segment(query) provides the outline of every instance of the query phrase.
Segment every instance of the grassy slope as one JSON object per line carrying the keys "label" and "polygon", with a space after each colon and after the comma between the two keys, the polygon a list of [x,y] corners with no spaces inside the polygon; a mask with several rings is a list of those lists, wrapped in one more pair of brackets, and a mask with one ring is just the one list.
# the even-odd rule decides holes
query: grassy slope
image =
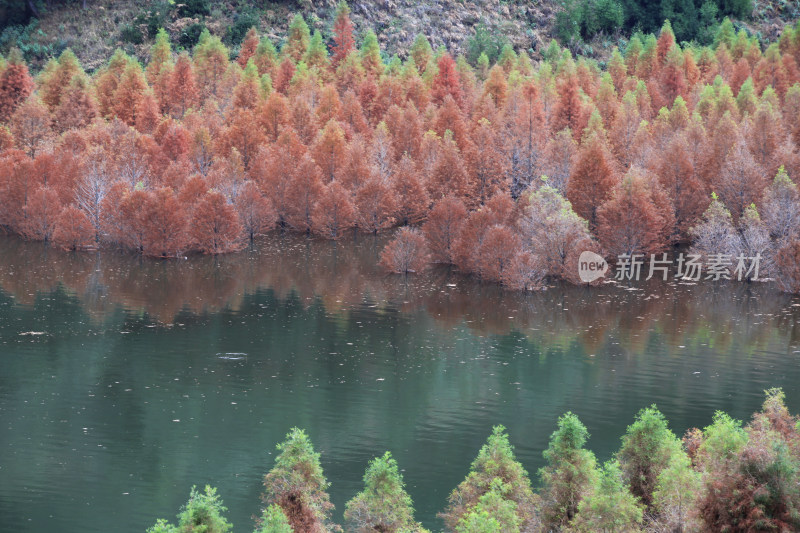
{"label": "grassy slope", "polygon": [[[352,0],[350,4],[357,33],[369,28],[375,29],[384,51],[404,57],[417,33],[422,32],[428,37],[434,47],[443,46],[456,53],[463,51],[477,24],[483,21],[494,31],[511,41],[515,48],[529,50],[535,59],[554,35],[553,22],[558,0]],[[104,63],[116,47],[122,47],[146,61],[150,43],[149,39],[139,46],[120,41],[120,27],[129,23],[152,4],[152,0],[89,0],[86,11],[77,4],[52,9],[45,13],[39,23],[40,35],[37,31],[32,38],[52,47],[55,54],[68,45],[74,50],[87,70],[92,71]],[[277,43],[284,39],[290,18],[300,10],[311,26],[329,37],[335,2],[331,0],[308,0],[275,2],[228,0],[223,2],[212,2],[212,13],[204,21],[212,33],[223,36],[240,11],[255,6],[259,9],[260,33],[268,35]],[[787,18],[797,15],[796,0],[756,0],[753,21],[742,24],[769,41],[776,39]],[[626,43],[622,35],[596,37],[582,52],[604,57],[613,46]],[[195,20],[174,18],[166,27],[174,41],[182,29]]]}

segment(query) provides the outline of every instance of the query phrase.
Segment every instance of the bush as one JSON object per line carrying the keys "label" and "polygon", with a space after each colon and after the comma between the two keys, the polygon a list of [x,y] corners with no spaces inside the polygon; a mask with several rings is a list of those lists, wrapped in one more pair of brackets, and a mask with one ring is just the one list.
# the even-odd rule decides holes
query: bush
{"label": "bush", "polygon": [[484,54],[488,57],[490,63],[494,63],[497,59],[503,46],[506,42],[504,38],[499,34],[488,29],[485,23],[481,22],[476,27],[474,35],[468,38],[467,43],[467,59],[472,65],[476,65],[481,55]]}
{"label": "bush", "polygon": [[198,43],[200,36],[205,29],[206,31],[206,26],[202,23],[193,23],[182,30],[178,37],[178,44],[187,50],[190,50]]}
{"label": "bush", "polygon": [[562,4],[565,9],[556,15],[556,31],[560,38],[567,43],[574,42],[581,38],[589,39],[599,33],[614,33],[622,28],[625,18],[625,14],[622,6],[618,0],[567,0]]}
{"label": "bush", "polygon": [[42,60],[58,55],[66,48],[66,44],[62,38],[53,43],[48,43],[42,42],[48,37],[39,27],[38,19],[33,19],[29,24],[25,25],[6,26],[0,35],[0,53],[7,54],[11,48],[18,48],[22,53],[25,61]]}
{"label": "bush", "polygon": [[248,30],[252,27],[259,28],[260,20],[257,12],[253,10],[248,9],[236,14],[234,23],[228,28],[228,31],[226,37],[227,44],[234,46],[240,44],[244,38]]}
{"label": "bush", "polygon": [[144,37],[139,27],[133,24],[126,24],[121,27],[120,32],[120,40],[127,43],[135,44],[136,45],[144,43]]}
{"label": "bush", "polygon": [[169,19],[169,14],[171,7],[170,2],[154,2],[147,11],[136,16],[132,24],[135,27],[139,27],[144,26],[148,37],[154,39],[159,29],[166,26]]}
{"label": "bush", "polygon": [[179,6],[178,11],[178,15],[181,17],[202,17],[210,14],[210,4],[208,0],[183,0]]}

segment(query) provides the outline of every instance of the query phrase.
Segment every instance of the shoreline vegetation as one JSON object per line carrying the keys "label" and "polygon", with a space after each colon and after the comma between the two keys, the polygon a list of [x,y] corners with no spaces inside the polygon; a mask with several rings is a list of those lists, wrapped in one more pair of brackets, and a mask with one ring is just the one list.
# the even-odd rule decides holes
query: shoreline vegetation
{"label": "shoreline vegetation", "polygon": [[759,277],[773,277],[784,291],[800,292],[800,198],[795,181],[800,173],[800,23],[785,26],[778,41],[766,46],[726,19],[718,27],[712,47],[678,42],[668,20],[657,35],[634,34],[624,51],[615,49],[606,64],[573,55],[553,41],[539,64],[507,45],[492,65],[484,54],[471,62],[432,48],[423,34],[416,39],[406,61],[383,56],[374,32],[366,32],[358,47],[346,2],[336,8],[331,46],[297,14],[279,51],[270,39],[248,30],[235,59],[220,39],[204,30],[192,52],[174,52],[165,31],[159,31],[146,66],[118,49],[105,66],[88,76],[70,49],[48,63],[34,79],[17,49],[0,61],[0,228],[28,239],[51,242],[68,250],[120,247],[158,258],[184,257],[188,253],[219,254],[241,250],[253,237],[276,229],[338,239],[355,231],[377,233],[400,227],[380,257],[387,271],[414,273],[433,263],[453,264],[459,271],[514,289],[539,289],[548,280],[577,281],[577,256],[583,251],[596,251],[612,261],[625,254],[658,254],[681,245],[707,262],[721,256],[763,257]]}
{"label": "shoreline vegetation", "polygon": [[[534,491],[528,473],[516,459],[505,428],[497,425],[472,464],[468,475],[450,494],[446,508],[440,515],[447,532],[465,533],[570,531],[575,532],[604,532],[797,531],[800,524],[800,419],[787,411],[782,390],[769,389],[761,410],[746,425],[722,412],[715,413],[711,424],[704,429],[692,428],[680,439],[670,430],[666,419],[654,405],[641,410],[621,440],[621,447],[612,459],[601,464],[585,445],[590,435],[574,413],[562,415],[543,455],[547,465],[539,470],[540,489]],[[364,476],[364,490],[351,499],[344,508],[344,528],[335,523],[327,490],[331,487],[323,473],[319,456],[305,432],[294,427],[279,446],[274,467],[264,476],[263,513],[256,520],[255,533],[393,532],[427,532],[414,518],[413,505],[396,462],[388,451],[370,461]],[[215,489],[207,486],[202,492],[193,487],[187,504],[181,509],[176,526],[161,518],[147,533],[228,532],[232,527],[224,516],[226,509]]]}

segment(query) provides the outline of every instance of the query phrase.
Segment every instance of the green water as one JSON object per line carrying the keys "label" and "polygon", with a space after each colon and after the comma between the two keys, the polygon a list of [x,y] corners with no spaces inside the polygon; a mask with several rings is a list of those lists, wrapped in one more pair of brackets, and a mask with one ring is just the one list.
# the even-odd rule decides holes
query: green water
{"label": "green water", "polygon": [[415,278],[384,275],[375,265],[383,241],[365,237],[339,244],[273,236],[246,253],[221,258],[195,257],[185,261],[157,262],[117,253],[69,254],[0,236],[0,532],[142,532],[159,517],[173,518],[194,484],[218,486],[237,532],[252,531],[252,516],[258,512],[262,475],[273,465],[275,444],[295,425],[307,429],[321,455],[339,521],[345,502],[359,490],[366,461],[388,449],[398,458],[419,518],[427,527],[440,528],[436,513],[444,508],[449,491],[466,475],[469,465],[494,423],[507,425],[519,457],[536,481],[542,451],[559,415],[571,409],[586,423],[592,435],[588,445],[603,459],[614,452],[625,429],[640,408],[655,402],[679,435],[691,426],[706,425],[717,408],[744,419],[760,406],[763,388],[783,386],[791,409],[800,412],[800,301],[778,293],[771,284],[638,284],[628,287],[553,287],[543,293],[520,295],[472,282],[443,268]]}

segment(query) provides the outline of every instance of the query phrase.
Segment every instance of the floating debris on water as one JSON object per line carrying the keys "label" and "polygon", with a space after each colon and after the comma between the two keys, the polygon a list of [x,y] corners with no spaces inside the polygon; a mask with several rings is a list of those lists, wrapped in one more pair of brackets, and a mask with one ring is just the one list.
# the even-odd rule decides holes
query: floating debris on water
{"label": "floating debris on water", "polygon": [[247,358],[248,353],[231,352],[229,353],[217,353],[216,355],[219,359],[236,361],[237,360],[243,360]]}

